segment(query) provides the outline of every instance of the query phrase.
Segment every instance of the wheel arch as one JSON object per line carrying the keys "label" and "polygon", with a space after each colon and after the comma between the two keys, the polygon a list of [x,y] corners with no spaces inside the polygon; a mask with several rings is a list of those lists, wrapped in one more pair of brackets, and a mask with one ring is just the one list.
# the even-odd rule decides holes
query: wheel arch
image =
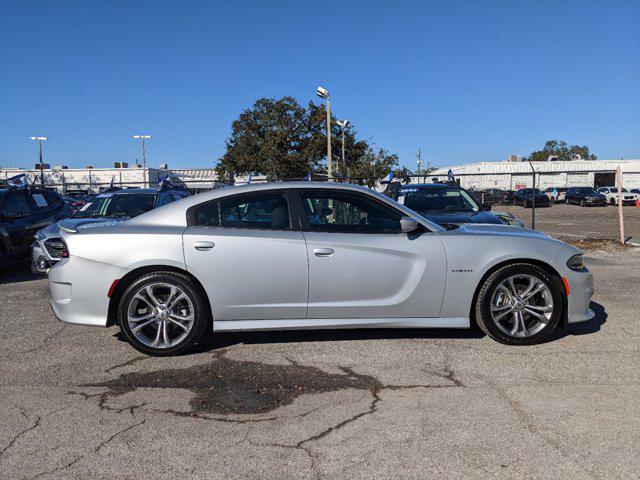
{"label": "wheel arch", "polygon": [[111,295],[108,308],[107,327],[117,324],[118,316],[118,305],[122,296],[129,286],[138,278],[144,275],[155,272],[171,272],[178,273],[187,277],[192,280],[202,295],[212,318],[212,313],[211,304],[205,289],[201,282],[191,273],[186,270],[174,266],[164,265],[147,265],[141,267],[135,268],[119,279],[117,284]]}
{"label": "wheel arch", "polygon": [[479,293],[484,283],[489,276],[502,267],[514,264],[530,264],[538,267],[544,270],[559,282],[559,286],[563,292],[562,299],[561,325],[566,325],[567,319],[567,297],[561,275],[553,266],[548,263],[538,259],[528,258],[514,258],[502,261],[492,266],[485,272],[476,286],[470,308],[469,317],[472,327],[477,326],[475,315],[476,305]]}

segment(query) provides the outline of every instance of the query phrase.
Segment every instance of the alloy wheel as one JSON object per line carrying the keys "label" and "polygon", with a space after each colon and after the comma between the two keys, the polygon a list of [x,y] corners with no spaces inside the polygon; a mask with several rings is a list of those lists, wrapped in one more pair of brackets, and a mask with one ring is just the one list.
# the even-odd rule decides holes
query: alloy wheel
{"label": "alloy wheel", "polygon": [[165,349],[173,347],[181,343],[189,334],[193,328],[195,317],[195,311],[192,301],[184,290],[177,286],[162,282],[158,282],[141,287],[132,297],[127,308],[127,320],[129,328],[137,340],[147,346],[159,349]]}
{"label": "alloy wheel", "polygon": [[554,311],[553,296],[548,286],[541,280],[533,275],[523,274],[517,274],[509,277],[502,281],[495,289],[491,300],[490,310],[493,322],[503,333],[515,338],[525,338],[530,337],[538,333],[551,321]]}

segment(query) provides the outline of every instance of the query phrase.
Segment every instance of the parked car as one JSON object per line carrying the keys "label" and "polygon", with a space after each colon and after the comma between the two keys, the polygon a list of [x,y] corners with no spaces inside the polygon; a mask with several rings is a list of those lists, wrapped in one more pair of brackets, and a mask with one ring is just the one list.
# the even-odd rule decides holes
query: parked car
{"label": "parked car", "polygon": [[401,186],[398,191],[397,201],[433,222],[443,225],[457,225],[467,223],[505,224],[502,220],[490,212],[491,205],[487,204],[482,206],[478,205],[468,192],[458,186],[441,183],[434,183],[430,184],[411,184]]}
{"label": "parked car", "polygon": [[61,196],[65,202],[69,207],[72,212],[75,212],[79,210],[91,200],[88,198],[65,196]]}
{"label": "parked car", "polygon": [[540,342],[564,324],[584,321],[595,317],[589,306],[594,284],[579,249],[539,232],[502,225],[467,224],[446,229],[380,193],[355,185],[327,183],[287,182],[248,185],[211,191],[153,210],[125,222],[91,228],[62,229],[63,259],[50,269],[48,277],[54,314],[64,322],[100,326],[119,325],[123,335],[135,349],[150,355],[175,355],[191,349],[208,331],[219,332],[257,330],[344,328],[434,327],[469,328],[473,319],[493,339],[506,344],[528,344]]}
{"label": "parked car", "polygon": [[551,202],[548,196],[538,189],[529,188],[525,188],[516,191],[513,195],[513,204],[517,205],[521,205],[527,208],[533,207],[534,203],[536,207],[547,207],[551,206]]}
{"label": "parked car", "polygon": [[579,205],[584,207],[598,205],[602,206],[607,205],[607,200],[606,196],[598,192],[593,187],[570,187],[566,193],[566,203]]}
{"label": "parked car", "polygon": [[[608,203],[611,205],[618,205],[618,187],[614,186],[610,186],[608,187],[602,187],[597,190],[598,192],[603,194],[606,198]],[[627,189],[623,188],[621,189],[622,195],[622,205],[635,205],[638,195],[638,194],[629,192]]]}
{"label": "parked car", "polygon": [[548,196],[552,203],[560,203],[565,202],[565,197],[568,187],[550,187],[545,190],[545,194]]}
{"label": "parked car", "polygon": [[154,189],[127,189],[103,193],[96,196],[68,218],[40,230],[36,233],[31,247],[32,271],[44,273],[54,264],[59,261],[64,247],[60,237],[60,228],[89,228],[98,223],[107,222],[120,222],[180,199],[189,195],[188,191],[180,189],[164,189],[159,191]]}
{"label": "parked car", "polygon": [[638,188],[634,188],[630,190],[630,193],[633,193],[637,195],[640,195],[640,189]]}
{"label": "parked car", "polygon": [[51,190],[35,188],[11,188],[0,189],[0,266],[5,265],[14,261],[28,258],[31,244],[35,233],[40,229],[70,215],[71,211],[59,194]]}
{"label": "parked car", "polygon": [[480,204],[488,204],[492,205],[499,204],[504,204],[505,200],[506,192],[500,189],[487,189],[483,190],[473,191],[468,191],[469,194],[471,194],[475,201]]}

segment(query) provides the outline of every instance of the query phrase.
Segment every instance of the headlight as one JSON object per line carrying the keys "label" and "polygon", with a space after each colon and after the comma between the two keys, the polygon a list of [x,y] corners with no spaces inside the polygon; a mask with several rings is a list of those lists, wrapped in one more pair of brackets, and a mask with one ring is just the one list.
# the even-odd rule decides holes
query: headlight
{"label": "headlight", "polygon": [[566,264],[570,269],[579,271],[580,270],[584,269],[584,260],[583,255],[581,252],[580,254],[576,254],[571,257],[567,262]]}

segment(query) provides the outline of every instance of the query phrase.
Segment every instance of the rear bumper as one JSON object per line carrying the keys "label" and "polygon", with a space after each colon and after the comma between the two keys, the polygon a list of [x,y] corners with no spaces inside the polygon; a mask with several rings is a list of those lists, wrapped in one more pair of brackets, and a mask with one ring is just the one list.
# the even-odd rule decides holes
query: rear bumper
{"label": "rear bumper", "polygon": [[582,271],[571,271],[566,277],[570,287],[571,291],[567,299],[567,324],[576,323],[590,320],[594,318],[595,314],[589,307],[594,290],[593,281],[593,276],[586,268]]}
{"label": "rear bumper", "polygon": [[126,274],[127,270],[122,268],[73,256],[60,261],[49,270],[49,285],[52,299],[51,304],[54,314],[59,320],[69,323],[97,326],[107,326],[108,309],[110,300],[107,296],[109,289],[114,280],[120,278]]}

